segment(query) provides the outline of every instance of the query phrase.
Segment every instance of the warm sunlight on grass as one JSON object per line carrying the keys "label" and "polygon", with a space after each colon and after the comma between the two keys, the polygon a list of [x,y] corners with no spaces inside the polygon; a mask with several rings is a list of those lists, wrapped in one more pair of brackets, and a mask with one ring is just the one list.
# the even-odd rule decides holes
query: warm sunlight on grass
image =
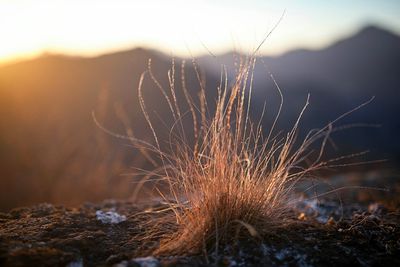
{"label": "warm sunlight on grass", "polygon": [[[267,136],[263,135],[263,127],[260,122],[253,122],[250,117],[251,97],[253,79],[252,74],[257,59],[250,57],[241,60],[238,64],[239,68],[234,81],[229,81],[226,73],[222,73],[221,82],[217,89],[217,97],[215,109],[209,107],[213,103],[207,103],[206,92],[194,61],[193,62],[201,88],[198,107],[189,93],[185,80],[185,67],[183,62],[180,70],[182,77],[181,85],[188,107],[187,111],[183,110],[176,97],[175,64],[168,73],[169,89],[164,89],[153,74],[149,62],[149,68],[141,77],[139,88],[139,97],[142,110],[153,135],[155,145],[132,138],[133,143],[140,148],[156,154],[163,166],[151,172],[147,179],[153,176],[167,184],[167,190],[160,188],[159,192],[169,206],[160,220],[161,227],[148,232],[146,238],[150,239],[155,235],[164,236],[155,254],[183,254],[200,253],[204,250],[218,249],[219,245],[228,243],[244,234],[258,239],[275,227],[284,225],[289,217],[288,213],[294,203],[292,192],[299,181],[311,177],[312,172],[329,165],[330,161],[320,161],[326,141],[332,129],[331,124],[319,130],[311,131],[301,142],[297,140],[298,128],[302,116],[308,104],[308,98],[292,129],[284,135],[274,128],[282,109],[279,110]],[[142,85],[146,77],[152,80],[161,91],[167,102],[175,122],[171,130],[169,143],[171,151],[164,151],[143,97]],[[184,116],[191,116],[193,126],[192,137],[187,136],[187,130],[182,121]],[[311,153],[310,146],[318,140],[322,140],[317,153]],[[196,141],[192,144],[187,141],[191,138]]]}

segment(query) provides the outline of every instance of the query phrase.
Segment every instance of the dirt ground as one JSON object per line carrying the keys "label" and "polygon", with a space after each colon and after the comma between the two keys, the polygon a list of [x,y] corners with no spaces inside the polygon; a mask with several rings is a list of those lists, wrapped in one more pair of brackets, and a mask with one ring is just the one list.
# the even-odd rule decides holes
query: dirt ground
{"label": "dirt ground", "polygon": [[[398,203],[385,193],[369,193],[365,195],[351,191],[353,195],[342,204],[336,199],[325,198],[311,199],[306,197],[300,198],[293,212],[293,224],[260,240],[248,239],[239,240],[233,244],[220,248],[218,254],[214,251],[204,255],[180,257],[173,256],[158,258],[152,257],[144,252],[146,248],[157,247],[157,241],[144,243],[141,237],[146,231],[148,216],[152,216],[151,210],[162,208],[164,204],[153,202],[146,205],[139,205],[128,202],[111,200],[96,204],[87,203],[77,208],[70,208],[48,204],[15,209],[7,213],[0,213],[0,266],[67,266],[71,267],[88,266],[253,266],[400,266],[400,209]],[[398,197],[398,192],[393,190],[388,193]],[[354,196],[358,197],[358,202],[354,201]]]}

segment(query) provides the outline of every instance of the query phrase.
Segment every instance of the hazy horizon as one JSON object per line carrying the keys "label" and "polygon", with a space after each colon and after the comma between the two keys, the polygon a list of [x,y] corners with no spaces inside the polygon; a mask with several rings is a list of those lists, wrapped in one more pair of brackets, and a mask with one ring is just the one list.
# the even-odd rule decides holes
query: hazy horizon
{"label": "hazy horizon", "polygon": [[[186,58],[192,56],[192,55],[180,54],[168,54],[168,52],[159,47],[154,46],[138,45],[134,45],[113,49],[101,51],[97,53],[71,53],[60,51],[43,51],[39,53],[28,56],[17,57],[7,60],[2,61],[0,58],[0,66],[4,66],[10,64],[21,62],[28,60],[32,60],[40,57],[47,56],[59,56],[77,58],[93,58],[97,57],[126,51],[130,51],[136,49],[143,49],[162,53],[166,55],[177,56],[182,58]],[[322,50],[340,41],[348,38],[353,36],[364,29],[371,27],[376,27],[400,36],[400,33],[392,31],[389,29],[376,24],[365,24],[359,28],[349,34],[339,36],[335,39],[328,43],[320,47],[295,46],[286,50],[275,53],[261,53],[261,56],[265,56],[278,57],[293,51],[306,49],[311,51]],[[242,51],[234,50],[233,48],[215,52],[216,51],[211,51],[205,46],[205,51],[202,51],[196,54],[192,54],[196,57],[221,55],[232,52],[246,53],[248,51]]]}
{"label": "hazy horizon", "polygon": [[206,0],[189,2],[177,0],[166,2],[158,0],[146,1],[86,1],[78,4],[74,1],[64,1],[0,0],[0,36],[6,37],[7,42],[0,43],[0,65],[38,56],[45,53],[90,57],[138,47],[158,50],[168,55],[184,57],[192,55],[197,56],[209,53],[219,54],[233,50],[242,51],[250,51],[255,48],[284,15],[282,20],[261,50],[262,54],[275,56],[297,48],[318,49],[325,47],[338,40],[351,35],[368,25],[375,25],[400,35],[400,19],[397,15],[400,10],[400,3],[392,0],[377,1],[340,1],[309,4],[305,1],[246,1],[230,1],[228,6],[225,0],[214,2]]}

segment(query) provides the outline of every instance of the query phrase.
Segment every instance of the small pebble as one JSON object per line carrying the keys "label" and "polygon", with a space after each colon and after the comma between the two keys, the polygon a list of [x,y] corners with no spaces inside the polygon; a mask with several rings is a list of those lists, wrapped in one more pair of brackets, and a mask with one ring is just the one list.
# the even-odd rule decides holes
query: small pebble
{"label": "small pebble", "polygon": [[99,220],[103,223],[108,224],[117,224],[126,220],[126,216],[125,215],[121,215],[116,212],[112,211],[109,211],[105,212],[101,210],[97,210],[96,213],[97,220]]}
{"label": "small pebble", "polygon": [[332,226],[336,225],[336,223],[333,217],[329,217],[329,218],[326,223],[328,225]]}
{"label": "small pebble", "polygon": [[160,262],[155,258],[151,256],[147,257],[137,258],[133,259],[134,262],[140,265],[140,267],[158,267],[160,266]]}
{"label": "small pebble", "polygon": [[303,212],[299,214],[298,219],[299,220],[306,220],[307,219],[305,213],[304,214]]}

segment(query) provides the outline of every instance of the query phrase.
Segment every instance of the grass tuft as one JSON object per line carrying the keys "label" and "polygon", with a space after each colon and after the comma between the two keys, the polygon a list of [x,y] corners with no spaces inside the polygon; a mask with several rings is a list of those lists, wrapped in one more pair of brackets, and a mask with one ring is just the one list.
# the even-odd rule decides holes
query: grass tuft
{"label": "grass tuft", "polygon": [[[175,255],[198,254],[214,251],[218,254],[218,250],[221,246],[234,242],[244,236],[261,239],[273,230],[286,224],[291,217],[290,212],[294,203],[293,192],[297,183],[306,178],[313,178],[313,173],[319,169],[346,165],[339,162],[360,154],[354,154],[325,161],[321,161],[325,146],[331,133],[342,128],[334,129],[332,125],[349,114],[369,103],[372,99],[345,113],[321,129],[313,129],[301,141],[297,138],[300,121],[309,103],[309,95],[291,130],[287,132],[275,134],[275,127],[280,115],[283,103],[282,92],[271,74],[271,76],[281,97],[281,101],[277,114],[265,135],[265,127],[261,123],[264,111],[258,121],[254,122],[250,117],[253,73],[257,59],[253,56],[240,59],[237,72],[233,81],[228,81],[227,69],[223,68],[215,102],[211,109],[207,100],[205,86],[195,61],[191,62],[200,86],[199,100],[195,101],[186,86],[184,60],[180,68],[181,80],[179,85],[175,82],[176,70],[175,61],[172,61],[172,67],[168,74],[169,89],[165,89],[153,74],[150,61],[147,69],[141,76],[138,90],[140,106],[154,139],[154,144],[129,136],[122,136],[111,132],[100,125],[94,115],[94,120],[99,127],[111,135],[129,140],[144,153],[153,163],[160,162],[161,166],[156,167],[153,171],[147,172],[138,189],[153,177],[155,181],[164,183],[158,192],[167,204],[167,208],[148,211],[157,214],[151,222],[146,224],[146,228],[150,228],[145,234],[144,238],[152,242],[161,240],[158,247],[153,253],[157,255]],[[167,103],[175,122],[170,131],[169,149],[165,149],[147,110],[142,90],[143,82],[147,76],[161,92]],[[190,115],[193,128],[189,130],[184,122],[184,117]],[[176,92],[179,86],[182,90],[181,99]],[[323,194],[333,193],[341,189],[334,189]],[[183,111],[183,103],[178,103],[178,99],[186,101]],[[158,159],[152,159],[150,154],[156,155]]]}
{"label": "grass tuft", "polygon": [[[302,142],[296,141],[300,120],[308,104],[308,98],[292,129],[284,135],[274,135],[274,129],[282,107],[282,103],[267,136],[263,135],[261,120],[255,123],[250,119],[249,113],[251,104],[252,76],[256,59],[251,57],[241,60],[237,74],[230,87],[226,71],[222,72],[220,85],[217,89],[217,98],[214,111],[210,112],[196,63],[193,62],[201,87],[199,108],[188,93],[185,82],[184,62],[181,67],[182,81],[182,89],[192,118],[194,143],[189,144],[185,135],[185,127],[182,122],[182,114],[175,95],[175,63],[169,73],[170,91],[164,90],[152,74],[150,64],[148,69],[141,77],[139,88],[139,96],[142,110],[155,140],[155,146],[148,144],[147,148],[158,153],[163,164],[158,173],[168,185],[168,191],[158,191],[169,204],[161,221],[170,223],[173,227],[162,227],[161,233],[162,239],[159,247],[154,253],[159,255],[163,254],[176,255],[199,253],[213,249],[217,250],[220,245],[229,243],[243,235],[260,238],[274,227],[282,225],[288,217],[290,207],[292,192],[297,182],[312,172],[326,165],[326,162],[319,162],[328,136],[332,129],[330,125],[320,130],[310,132]],[[147,74],[161,90],[168,103],[173,116],[176,121],[177,136],[172,153],[162,152],[159,139],[146,108],[142,93],[142,83]],[[309,161],[309,148],[318,138],[323,140],[319,152],[314,160]],[[307,158],[309,163],[305,164]]]}

